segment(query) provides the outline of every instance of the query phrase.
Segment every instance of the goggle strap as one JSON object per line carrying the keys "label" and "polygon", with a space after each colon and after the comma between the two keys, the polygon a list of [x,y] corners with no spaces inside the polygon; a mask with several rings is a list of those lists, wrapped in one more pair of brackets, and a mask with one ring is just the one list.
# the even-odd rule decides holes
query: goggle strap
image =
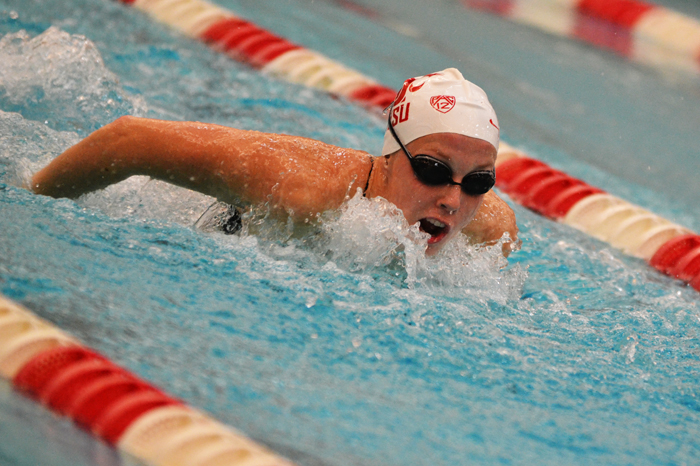
{"label": "goggle strap", "polygon": [[401,149],[405,152],[409,159],[413,159],[413,158],[397,135],[391,122],[391,117],[393,110],[394,104],[393,101],[389,109],[388,128],[392,136],[399,145]]}

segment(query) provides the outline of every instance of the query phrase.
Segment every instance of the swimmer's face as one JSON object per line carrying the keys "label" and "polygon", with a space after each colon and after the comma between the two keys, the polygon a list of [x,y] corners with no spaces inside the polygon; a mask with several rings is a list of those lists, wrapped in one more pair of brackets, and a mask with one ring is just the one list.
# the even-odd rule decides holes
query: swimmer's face
{"label": "swimmer's face", "polygon": [[[401,209],[409,224],[419,222],[421,230],[430,234],[426,255],[434,255],[452,238],[460,232],[473,218],[482,202],[483,195],[466,195],[459,186],[453,185],[430,186],[421,182],[414,173],[407,156],[401,150],[388,157],[388,172],[384,197]],[[461,182],[465,176],[473,172],[494,169],[497,151],[491,144],[483,140],[452,133],[438,133],[419,138],[408,144],[407,148],[413,156],[424,154],[438,159],[452,169],[454,182]]]}

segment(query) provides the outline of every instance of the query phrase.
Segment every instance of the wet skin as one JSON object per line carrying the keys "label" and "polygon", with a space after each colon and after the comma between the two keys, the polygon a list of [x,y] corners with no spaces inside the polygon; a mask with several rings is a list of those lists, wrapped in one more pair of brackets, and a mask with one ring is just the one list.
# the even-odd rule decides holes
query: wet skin
{"label": "wet skin", "polygon": [[[395,204],[403,213],[410,225],[420,221],[421,230],[431,234],[426,252],[427,255],[434,255],[473,219],[482,202],[484,195],[473,196],[465,194],[457,185],[429,186],[418,180],[414,173],[407,156],[400,150],[387,157],[379,159],[375,162],[378,173],[372,175],[368,192],[369,197],[380,196]],[[494,169],[497,151],[491,144],[485,141],[453,133],[438,133],[419,138],[406,145],[412,155],[425,154],[445,162],[453,171],[453,180],[458,183],[470,172]]]}

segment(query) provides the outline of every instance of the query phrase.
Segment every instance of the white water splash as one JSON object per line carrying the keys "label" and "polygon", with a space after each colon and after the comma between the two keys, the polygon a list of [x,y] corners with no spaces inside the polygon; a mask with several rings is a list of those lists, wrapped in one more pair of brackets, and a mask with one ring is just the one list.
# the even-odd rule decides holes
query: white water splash
{"label": "white water splash", "polygon": [[452,290],[449,295],[456,296],[470,295],[483,301],[491,300],[503,305],[510,300],[516,300],[521,296],[527,273],[519,264],[508,268],[508,260],[502,255],[503,244],[509,242],[509,237],[505,236],[495,244],[487,246],[470,244],[465,235],[459,235],[451,241],[434,257],[418,261],[419,266],[415,279],[417,287],[435,293],[443,293],[447,290]]}
{"label": "white water splash", "polygon": [[32,174],[47,164],[52,159],[66,148],[80,141],[75,133],[56,131],[40,123],[26,119],[17,113],[4,112],[0,109],[0,175],[0,181],[13,185],[23,187],[28,187]]}
{"label": "white water splash", "polygon": [[107,69],[99,52],[94,44],[83,36],[69,34],[55,27],[51,27],[33,39],[24,31],[5,35],[0,41],[0,108],[20,113],[26,118],[43,122],[57,129],[91,131],[125,114],[145,115],[146,109],[142,98],[130,95],[123,90],[116,75]]}
{"label": "white water splash", "polygon": [[154,219],[172,222],[191,227],[215,200],[209,196],[144,176],[133,176],[119,183],[110,186],[104,189],[83,195],[78,199],[78,203],[86,207],[99,210],[113,217],[122,217],[135,216],[144,220]]}
{"label": "white water splash", "polygon": [[326,218],[322,226],[323,239],[316,245],[316,250],[324,254],[342,268],[355,272],[368,273],[379,268],[391,270],[402,269],[408,287],[430,292],[459,296],[470,295],[502,303],[519,297],[527,274],[518,266],[505,270],[508,263],[501,251],[506,238],[494,245],[486,247],[470,245],[462,234],[450,241],[435,257],[426,257],[425,252],[429,235],[419,230],[418,224],[409,225],[401,212],[396,206],[381,198],[367,199],[359,193],[345,203],[336,218]]}
{"label": "white water splash", "polygon": [[356,272],[364,272],[379,267],[385,267],[397,259],[399,253],[403,252],[406,270],[416,271],[416,258],[425,251],[429,235],[420,231],[417,225],[410,226],[398,208],[382,198],[367,199],[359,192],[344,204],[335,218],[326,217],[321,228],[325,239],[319,248],[341,267]]}

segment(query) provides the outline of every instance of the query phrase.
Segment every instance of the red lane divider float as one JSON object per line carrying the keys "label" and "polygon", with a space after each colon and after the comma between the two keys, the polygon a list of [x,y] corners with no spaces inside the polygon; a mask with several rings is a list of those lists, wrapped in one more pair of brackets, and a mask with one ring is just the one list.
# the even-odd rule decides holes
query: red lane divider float
{"label": "red lane divider float", "polygon": [[693,234],[679,236],[669,241],[659,248],[650,261],[651,265],[664,273],[670,274],[675,268],[682,261],[685,256],[693,252],[696,248],[700,247],[700,236]]}
{"label": "red lane divider float", "polygon": [[630,254],[644,259],[661,272],[687,282],[700,292],[700,237],[686,229],[641,208],[606,193],[602,190],[552,168],[540,161],[528,157],[502,142],[497,161],[497,187],[522,205],[551,219],[573,226],[615,246]]}
{"label": "red lane divider float", "polygon": [[497,187],[507,193],[515,200],[524,206],[550,218],[558,220],[564,217],[574,204],[585,197],[603,191],[589,185],[562,172],[551,168],[539,161],[522,156],[505,161],[497,165]]}
{"label": "red lane divider float", "polygon": [[218,49],[223,51],[236,60],[244,62],[254,67],[259,68],[287,52],[300,49],[301,47],[258,27],[250,22],[234,18],[226,18],[207,28],[201,36],[201,39]]}
{"label": "red lane divider float", "polygon": [[652,4],[636,0],[579,0],[576,5],[576,9],[580,12],[595,17],[606,20],[612,23],[628,28],[633,28],[636,23],[641,19],[643,15],[656,7]]}
{"label": "red lane divider float", "polygon": [[159,391],[138,391],[121,397],[112,403],[98,416],[95,419],[91,426],[94,434],[113,445],[117,443],[126,429],[140,417],[150,411],[168,406],[178,405],[182,405],[181,402]]}
{"label": "red lane divider float", "polygon": [[0,365],[2,376],[10,380],[16,389],[41,402],[56,413],[69,417],[77,424],[112,445],[142,460],[155,465],[185,464],[193,466],[237,465],[242,466],[291,466],[290,462],[274,454],[233,429],[222,424],[197,411],[93,351],[17,304],[10,301],[0,295]]}
{"label": "red lane divider float", "polygon": [[25,364],[17,373],[13,379],[14,386],[33,398],[40,399],[45,388],[49,382],[58,374],[63,372],[65,368],[69,367],[76,363],[83,361],[97,359],[105,359],[98,354],[80,346],[59,346],[40,353]]}
{"label": "red lane divider float", "polygon": [[654,4],[637,0],[462,0],[465,6],[508,18],[553,34],[584,41],[598,47],[608,49],[637,62],[662,69],[675,69],[696,74],[700,73],[700,21]]}

